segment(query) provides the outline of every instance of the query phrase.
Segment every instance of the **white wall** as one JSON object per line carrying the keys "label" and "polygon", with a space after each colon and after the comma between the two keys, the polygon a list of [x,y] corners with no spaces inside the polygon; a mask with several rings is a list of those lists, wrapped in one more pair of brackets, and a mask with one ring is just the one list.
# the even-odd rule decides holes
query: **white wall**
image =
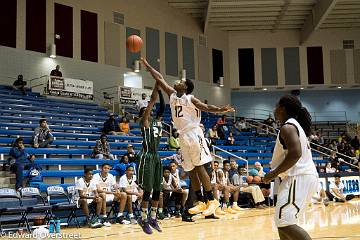
{"label": "white wall", "polygon": [[[320,29],[311,36],[303,46],[299,46],[300,32],[298,31],[278,31],[274,33],[268,32],[231,32],[229,35],[229,69],[232,88],[239,88],[238,54],[238,48],[254,48],[255,76],[255,83],[256,87],[262,87],[261,54],[261,48],[277,48],[278,80],[279,86],[284,86],[285,82],[285,78],[283,54],[283,48],[288,47],[299,47],[300,62],[301,86],[308,86],[306,51],[306,47],[311,46],[322,46],[323,50],[324,82],[326,84],[330,84],[331,80],[330,57],[330,50],[335,49],[342,49],[342,40],[355,40],[355,48],[360,48],[360,29],[328,30],[324,30]],[[347,70],[348,85],[354,83],[354,69],[350,67]],[[352,59],[352,51],[347,51],[346,54],[349,66],[354,63],[350,59]]]}
{"label": "white wall", "polygon": [[[201,99],[208,99],[210,103],[221,104],[228,104],[230,100],[230,88],[218,88],[212,81],[212,72],[209,79],[198,79],[198,42],[199,34],[202,34],[202,28],[196,20],[178,10],[168,6],[167,1],[159,0],[121,0],[108,0],[104,1],[94,0],[47,0],[47,22],[46,26],[47,32],[47,46],[54,42],[54,2],[73,7],[73,48],[74,54],[73,58],[58,57],[54,60],[50,59],[44,54],[25,50],[26,0],[18,0],[17,44],[15,49],[0,46],[0,82],[10,84],[13,78],[22,73],[25,79],[29,79],[48,74],[57,64],[61,65],[61,70],[66,77],[86,79],[94,81],[94,86],[96,90],[115,85],[123,85],[123,73],[131,70],[126,68],[126,50],[125,46],[126,26],[140,29],[142,38],[146,43],[145,27],[152,27],[160,30],[160,71],[165,73],[165,32],[170,32],[178,35],[178,59],[179,73],[182,68],[182,36],[194,38],[195,76],[195,94]],[[80,10],[87,10],[98,14],[98,63],[81,61]],[[120,25],[121,30],[120,45],[122,46],[120,55],[120,67],[105,65],[104,28],[104,22],[113,22],[113,10],[125,14],[125,25]],[[226,66],[228,58],[227,39],[228,33],[209,28],[208,55],[211,60],[211,49],[216,48],[224,51],[224,65],[225,84],[229,85],[229,72]],[[153,81],[148,73],[142,72],[144,86],[152,86]],[[146,44],[143,44],[142,55],[146,53]],[[165,76],[171,82],[177,78]],[[210,60],[207,69],[212,69],[212,64]]]}

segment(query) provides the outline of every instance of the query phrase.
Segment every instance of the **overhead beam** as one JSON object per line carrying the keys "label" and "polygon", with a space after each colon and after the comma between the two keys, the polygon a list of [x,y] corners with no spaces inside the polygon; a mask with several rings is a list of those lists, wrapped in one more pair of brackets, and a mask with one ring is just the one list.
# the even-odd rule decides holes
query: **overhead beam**
{"label": "overhead beam", "polygon": [[281,21],[285,15],[285,13],[286,13],[289,6],[291,2],[291,0],[285,0],[285,2],[276,20],[272,30],[270,31],[275,32],[277,30],[281,22]]}
{"label": "overhead beam", "polygon": [[300,38],[300,44],[304,44],[314,32],[318,29],[335,6],[338,1],[339,0],[322,0],[317,2],[307,20],[306,20],[302,30],[301,29]]}
{"label": "overhead beam", "polygon": [[207,9],[205,14],[204,25],[204,30],[203,28],[204,35],[207,31],[207,30],[209,22],[211,11],[212,4],[212,0],[208,0],[208,4]]}

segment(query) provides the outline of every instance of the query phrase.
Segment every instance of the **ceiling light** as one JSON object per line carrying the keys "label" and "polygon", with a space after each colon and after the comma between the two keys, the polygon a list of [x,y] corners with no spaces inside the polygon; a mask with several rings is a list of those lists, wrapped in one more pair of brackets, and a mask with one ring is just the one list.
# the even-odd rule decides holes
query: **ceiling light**
{"label": "ceiling light", "polygon": [[265,91],[269,90],[267,88],[263,88],[264,92]]}
{"label": "ceiling light", "polygon": [[339,86],[336,88],[340,89],[343,87]]}

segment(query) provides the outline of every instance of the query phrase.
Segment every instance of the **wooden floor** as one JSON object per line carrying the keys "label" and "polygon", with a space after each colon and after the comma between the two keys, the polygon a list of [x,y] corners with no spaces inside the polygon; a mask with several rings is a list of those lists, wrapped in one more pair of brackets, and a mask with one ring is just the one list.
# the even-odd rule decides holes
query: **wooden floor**
{"label": "wooden floor", "polygon": [[[79,229],[64,229],[63,232],[81,233],[81,239],[167,239],[171,240],[210,239],[251,239],[258,240],[279,239],[273,220],[274,207],[262,210],[249,209],[235,215],[227,215],[218,220],[207,220],[200,218],[194,223],[185,223],[178,219],[163,220],[161,224],[163,231],[162,233],[155,232],[151,235],[144,234],[139,226],[135,225],[114,225],[108,228],[94,229],[83,228]],[[313,239],[334,239],[351,240],[360,239],[360,199],[355,199],[347,203],[332,203],[326,207],[323,205],[313,205],[307,209],[299,219],[300,225],[308,231]]]}

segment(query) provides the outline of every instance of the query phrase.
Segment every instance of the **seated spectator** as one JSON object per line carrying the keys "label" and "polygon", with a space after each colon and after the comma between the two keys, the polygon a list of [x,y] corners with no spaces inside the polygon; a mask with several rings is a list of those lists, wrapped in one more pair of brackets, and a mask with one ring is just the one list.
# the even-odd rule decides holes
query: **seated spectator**
{"label": "seated spectator", "polygon": [[235,137],[234,139],[233,134],[234,133],[230,132],[228,137],[227,140],[226,144],[228,145],[232,145],[231,146],[235,144]]}
{"label": "seated spectator", "polygon": [[39,122],[40,126],[35,129],[33,136],[33,147],[36,148],[49,148],[51,143],[53,142],[53,134],[52,136],[51,131],[48,126],[47,121],[46,119],[40,119]]}
{"label": "seated spectator", "polygon": [[226,115],[222,115],[222,117],[218,119],[216,125],[217,123],[217,129],[218,135],[221,140],[225,140],[225,135],[227,134],[224,134],[228,131],[227,122]]}
{"label": "seated spectator", "polygon": [[[93,174],[91,169],[86,168],[84,171],[84,176],[76,181],[75,187],[79,194],[78,204],[83,210],[84,215],[86,216],[86,220],[88,224],[91,228],[98,228],[103,226],[102,223],[106,221],[106,198],[105,194],[98,194],[96,184],[92,178]],[[95,215],[91,219],[89,212],[89,205],[95,206],[96,210]],[[99,218],[101,213],[103,219]]]}
{"label": "seated spectator", "polygon": [[129,165],[126,169],[126,174],[125,174],[120,178],[119,182],[119,186],[121,190],[127,194],[127,208],[129,215],[129,219],[131,224],[137,224],[136,218],[135,217],[133,213],[133,206],[132,208],[133,203],[137,201],[141,201],[143,194],[142,190],[139,187],[136,182],[136,177],[134,174],[134,170],[133,166]]}
{"label": "seated spectator", "polygon": [[255,203],[256,208],[264,209],[262,208],[266,207],[262,204],[265,200],[264,196],[259,186],[255,184],[249,185],[247,184],[249,183],[244,182],[241,174],[241,167],[239,166],[238,170],[238,174],[234,174],[232,180],[232,181],[235,186],[240,186],[240,191],[242,192],[246,192],[251,193],[252,196]]}
{"label": "seated spectator", "polygon": [[263,129],[264,129],[268,132],[270,132],[275,133],[276,131],[275,130],[277,126],[276,127],[276,122],[274,118],[272,113],[270,113],[268,117],[264,122]]}
{"label": "seated spectator", "polygon": [[260,162],[255,162],[254,167],[255,165],[255,168],[258,172],[257,176],[261,177],[261,178],[265,176],[265,171],[264,173],[263,168]]}
{"label": "seated spectator", "polygon": [[[147,98],[147,95],[144,93],[142,93],[142,99],[138,100],[136,104],[136,107],[140,114],[140,111],[140,110],[145,108],[147,107],[149,102],[146,98]],[[140,115],[138,116],[142,117]]]}
{"label": "seated spectator", "polygon": [[321,145],[324,145],[325,141],[324,142],[324,138],[319,131],[315,134],[317,134],[318,143]]}
{"label": "seated spectator", "polygon": [[53,77],[57,77],[61,78],[62,76],[62,72],[60,70],[60,66],[58,65],[56,65],[56,68],[51,71],[50,76]]}
{"label": "seated spectator", "polygon": [[239,120],[235,122],[235,123],[234,127],[240,132],[244,131],[248,131],[248,128],[246,122],[244,118],[241,118],[239,122]]}
{"label": "seated spectator", "polygon": [[130,127],[129,120],[125,117],[123,117],[119,125],[120,132],[126,135],[128,135],[130,132]]}
{"label": "seated spectator", "polygon": [[26,95],[25,85],[26,87],[27,83],[27,82],[23,80],[23,75],[18,75],[18,76],[17,80],[14,81],[13,86],[14,90],[20,90],[24,96],[25,95]]}
{"label": "seated spectator", "polygon": [[329,161],[326,165],[325,170],[326,173],[335,173],[336,172],[336,168],[332,167],[331,161],[330,163]]}
{"label": "seated spectator", "polygon": [[338,150],[337,148],[337,144],[336,140],[332,140],[328,147],[330,149],[334,151],[335,152],[339,151]]}
{"label": "seated spectator", "polygon": [[219,126],[227,124],[227,122],[226,115],[222,115],[221,118],[218,119],[216,124]]}
{"label": "seated spectator", "polygon": [[[224,160],[223,163],[224,180],[226,180],[226,185],[229,189],[229,193],[232,194],[233,198],[233,203],[231,207],[231,209],[237,211],[241,211],[241,209],[242,208],[238,207],[238,201],[240,189],[239,186],[235,186],[231,183],[230,178],[231,164],[229,160]],[[227,202],[227,206],[225,207],[230,207],[229,202]],[[223,207],[224,209],[224,206]]]}
{"label": "seated spectator", "polygon": [[16,173],[16,183],[15,187],[17,191],[18,190],[23,187],[24,187],[23,182],[23,170],[28,170],[32,167],[35,167],[36,165],[34,162],[35,156],[33,155],[28,154],[26,150],[24,145],[23,138],[20,137],[16,139],[14,144],[12,148],[10,149],[9,156],[15,160],[15,163],[12,165],[11,170],[12,172]]}
{"label": "seated spectator", "polygon": [[132,166],[135,171],[136,169],[136,163],[132,162],[131,164],[129,161],[129,160],[128,156],[124,155],[121,159],[120,163],[114,165],[113,168],[114,170],[118,171],[120,176],[124,175],[126,173],[126,169],[130,166]]}
{"label": "seated spectator", "polygon": [[329,186],[329,191],[331,196],[329,196],[330,200],[332,200],[336,202],[345,202],[350,200],[355,196],[351,195],[345,196],[344,193],[344,186],[342,182],[341,183],[341,178],[339,174],[335,174],[334,177],[334,182],[331,182]]}
{"label": "seated spectator", "polygon": [[[137,165],[137,160],[136,153],[132,144],[128,144],[127,147],[127,154],[126,152],[123,156],[123,158],[126,156],[127,156],[129,162],[132,163],[136,163]],[[123,161],[123,159],[121,160]]]}
{"label": "seated spectator", "polygon": [[208,137],[214,144],[216,140],[220,139],[218,135],[217,126],[218,125],[214,125],[211,129],[208,130]]}
{"label": "seated spectator", "polygon": [[[110,164],[104,163],[101,167],[101,172],[97,173],[93,176],[93,179],[96,184],[98,193],[100,194],[102,193],[106,194],[106,202],[118,202],[119,206],[119,211],[116,217],[116,222],[122,224],[129,224],[130,222],[126,220],[123,213],[125,208],[127,199],[127,195],[125,192],[121,192],[116,182],[116,178],[110,173],[109,172],[111,168]],[[102,223],[106,226],[110,226],[112,225],[108,222],[107,222]]]}
{"label": "seated spectator", "polygon": [[179,148],[180,148],[179,138],[179,134],[177,130],[175,129],[173,129],[172,135],[169,139],[168,145],[169,150],[175,150]]}
{"label": "seated spectator", "polygon": [[119,123],[114,114],[115,113],[110,113],[109,115],[109,119],[107,119],[104,123],[103,129],[103,133],[107,134],[116,135],[119,133],[120,133]]}
{"label": "seated spectator", "polygon": [[183,160],[183,156],[180,148],[178,148],[177,150],[176,148],[176,153],[168,157],[163,158],[162,160],[171,160],[175,162],[177,162],[175,163],[179,166],[181,166]]}
{"label": "seated spectator", "polygon": [[177,217],[181,217],[181,212],[182,212],[188,195],[187,191],[181,188],[179,174],[178,176],[177,168],[176,164],[173,162],[169,167],[165,167],[164,169],[163,176],[163,195],[164,215],[167,216],[168,214],[169,201],[175,201],[175,211],[174,216]]}
{"label": "seated spectator", "polygon": [[107,137],[104,133],[100,136],[100,140],[97,140],[94,148],[93,155],[95,158],[102,159],[107,159],[114,160],[114,157],[112,153],[111,155],[110,145],[107,141]]}

